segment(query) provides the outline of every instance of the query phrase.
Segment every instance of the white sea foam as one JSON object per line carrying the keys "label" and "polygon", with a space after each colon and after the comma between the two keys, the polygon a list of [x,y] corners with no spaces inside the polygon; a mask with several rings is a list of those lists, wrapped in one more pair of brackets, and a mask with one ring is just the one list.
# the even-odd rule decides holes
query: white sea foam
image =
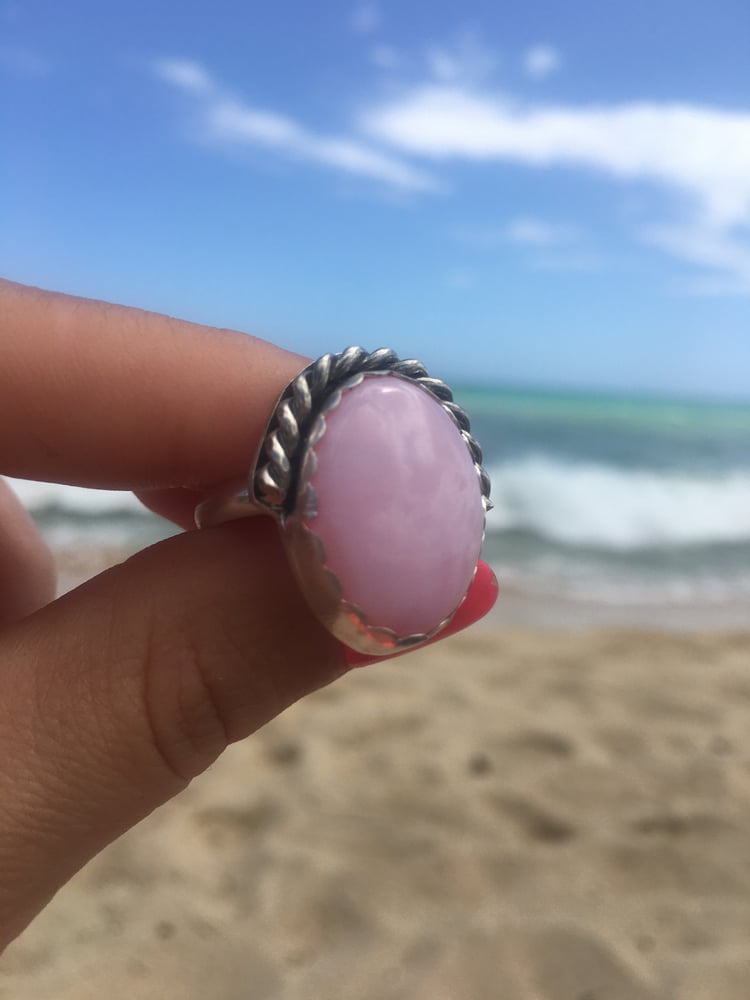
{"label": "white sea foam", "polygon": [[547,539],[565,544],[586,545],[621,551],[646,548],[750,541],[750,471],[733,471],[712,477],[686,473],[632,469],[589,463],[571,463],[539,454],[501,463],[489,469],[495,510],[488,516],[488,532],[516,529],[530,530]]}
{"label": "white sea foam", "polygon": [[[494,509],[489,515],[487,526],[489,533],[513,529],[529,530],[550,541],[625,551],[631,549],[750,541],[750,471],[729,472],[712,477],[683,473],[634,469],[590,463],[574,463],[541,454],[497,464],[490,468]],[[33,514],[52,512],[82,517],[112,517],[145,514],[144,508],[130,492],[92,489],[13,479],[6,480]]]}

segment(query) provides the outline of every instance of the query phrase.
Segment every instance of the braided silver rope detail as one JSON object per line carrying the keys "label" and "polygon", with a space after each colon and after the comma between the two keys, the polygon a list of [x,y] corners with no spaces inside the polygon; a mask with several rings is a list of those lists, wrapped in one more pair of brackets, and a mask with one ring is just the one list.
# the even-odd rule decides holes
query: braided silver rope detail
{"label": "braided silver rope detail", "polygon": [[352,346],[340,353],[324,355],[303,370],[287,387],[279,401],[271,419],[254,475],[253,484],[255,496],[259,503],[277,513],[290,513],[294,500],[299,464],[312,427],[326,400],[350,378],[370,373],[394,373],[412,380],[430,393],[438,401],[454,420],[466,444],[476,468],[485,510],[491,509],[489,476],[482,466],[482,450],[471,432],[469,417],[464,409],[454,402],[451,390],[444,382],[430,377],[423,364],[415,360],[400,360],[392,349],[382,348],[370,353],[357,346]]}

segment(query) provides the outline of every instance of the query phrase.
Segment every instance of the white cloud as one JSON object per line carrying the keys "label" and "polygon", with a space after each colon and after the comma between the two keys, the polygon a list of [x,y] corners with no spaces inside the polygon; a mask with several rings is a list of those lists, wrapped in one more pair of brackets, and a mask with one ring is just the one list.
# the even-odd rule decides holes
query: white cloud
{"label": "white cloud", "polygon": [[523,56],[523,66],[525,74],[532,79],[539,80],[546,78],[555,72],[560,68],[562,60],[559,51],[551,45],[545,44],[537,44],[527,49]]}
{"label": "white cloud", "polygon": [[350,20],[350,25],[355,32],[361,34],[366,34],[371,33],[377,29],[381,22],[381,13],[379,7],[373,3],[361,3],[353,10]]}
{"label": "white cloud", "polygon": [[360,139],[323,135],[304,127],[285,115],[239,101],[218,85],[200,64],[183,59],[158,59],[153,64],[153,71],[164,82],[184,92],[194,99],[195,130],[203,140],[207,139],[223,146],[260,148],[294,159],[331,167],[340,171],[385,183],[392,187],[408,191],[436,192],[442,188],[431,175],[389,152],[385,152]]}
{"label": "white cloud", "polygon": [[430,46],[427,51],[427,61],[430,74],[432,78],[442,84],[471,84],[480,82],[490,76],[497,66],[497,58],[473,32],[464,32],[453,44],[446,46]]}
{"label": "white cloud", "polygon": [[352,139],[322,136],[307,130],[285,116],[251,107],[231,100],[223,100],[214,104],[209,110],[206,118],[212,137],[226,142],[258,145],[300,159],[319,163],[390,184],[403,189],[419,191],[437,190],[437,184],[425,173],[392,156]]}
{"label": "white cloud", "polygon": [[746,261],[750,246],[745,228],[750,222],[750,113],[687,104],[648,102],[590,106],[546,106],[521,103],[469,87],[432,84],[417,87],[394,100],[373,106],[362,115],[360,125],[367,134],[410,155],[437,160],[463,160],[521,164],[536,168],[565,168],[600,172],[622,181],[645,181],[655,183],[675,195],[685,221],[678,226],[651,230],[646,236],[661,248],[685,260],[721,271],[731,284],[750,290]]}
{"label": "white cloud", "polygon": [[211,77],[201,65],[188,59],[172,58],[165,57],[154,60],[152,67],[157,76],[166,82],[183,90],[197,94],[207,94],[212,90],[214,85]]}
{"label": "white cloud", "polygon": [[682,290],[699,294],[750,294],[750,241],[745,242],[738,236],[727,230],[698,220],[679,224],[645,227],[640,236],[647,242],[690,263],[703,269],[704,274],[681,284]]}
{"label": "white cloud", "polygon": [[[456,45],[428,51],[432,80],[364,106],[354,125],[357,130],[334,136],[306,127],[287,115],[240,100],[214,81],[201,64],[182,59],[159,59],[153,63],[154,74],[192,101],[193,132],[224,147],[257,147],[286,158],[320,165],[408,191],[431,193],[444,187],[424,165],[425,161],[512,164],[533,168],[577,170],[583,180],[594,172],[621,182],[647,182],[665,194],[665,221],[636,229],[637,237],[699,270],[693,290],[750,293],[750,112],[684,103],[648,101],[590,105],[547,104],[521,101],[489,90],[487,79],[496,62],[474,35],[465,34]],[[548,251],[572,235],[534,218],[519,218],[495,229],[493,239]],[[383,46],[378,57],[384,66],[395,58],[393,51]]]}
{"label": "white cloud", "polygon": [[528,217],[519,217],[509,222],[504,228],[505,237],[510,242],[522,245],[538,247],[548,247],[569,241],[573,238],[574,234],[570,228],[551,224],[536,218]]}
{"label": "white cloud", "polygon": [[361,125],[367,133],[409,153],[432,158],[513,161],[541,167],[563,166],[598,169],[621,178],[662,181],[696,197],[716,221],[732,222],[750,216],[750,114],[675,104],[640,103],[585,107],[536,107],[474,92],[464,88],[429,85],[412,91],[399,100],[374,107],[363,115]]}
{"label": "white cloud", "polygon": [[589,272],[602,269],[604,261],[598,250],[591,246],[586,234],[577,226],[546,221],[533,216],[518,216],[501,225],[463,227],[456,232],[457,239],[480,248],[493,249],[511,245],[523,253],[526,264],[536,270],[551,271]]}
{"label": "white cloud", "polygon": [[485,225],[461,228],[456,234],[461,240],[475,245],[491,247],[509,243],[534,248],[548,248],[579,241],[580,231],[575,227],[554,223],[530,216],[519,216],[499,225]]}
{"label": "white cloud", "polygon": [[274,148],[299,149],[309,141],[306,133],[290,119],[278,114],[244,105],[229,99],[223,99],[211,105],[206,114],[206,122],[209,126],[211,138],[246,142]]}

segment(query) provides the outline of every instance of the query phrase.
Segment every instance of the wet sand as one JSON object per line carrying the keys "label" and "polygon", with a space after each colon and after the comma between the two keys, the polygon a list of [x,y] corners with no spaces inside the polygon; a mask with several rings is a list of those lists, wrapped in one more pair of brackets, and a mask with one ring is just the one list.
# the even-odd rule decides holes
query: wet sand
{"label": "wet sand", "polygon": [[0,960],[0,996],[5,1000],[163,1000],[491,1000],[747,1000],[750,968],[750,634],[668,634],[633,628],[530,632],[494,624],[399,660],[359,670],[294,707],[253,738],[232,748],[184,793],[88,864]]}

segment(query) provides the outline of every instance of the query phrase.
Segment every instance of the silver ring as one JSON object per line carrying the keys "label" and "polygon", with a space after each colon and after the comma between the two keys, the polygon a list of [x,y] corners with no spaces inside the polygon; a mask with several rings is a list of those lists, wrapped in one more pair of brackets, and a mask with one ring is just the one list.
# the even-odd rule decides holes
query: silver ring
{"label": "silver ring", "polygon": [[283,391],[272,413],[260,450],[247,477],[224,484],[196,508],[195,519],[199,529],[258,513],[275,517],[294,575],[310,607],[326,628],[347,646],[367,655],[389,655],[427,642],[449,623],[470,588],[483,542],[486,512],[491,509],[489,477],[482,466],[482,449],[471,434],[470,421],[444,382],[430,377],[421,362],[401,359],[386,347],[370,353],[358,346],[336,354],[326,354],[303,370]]}

